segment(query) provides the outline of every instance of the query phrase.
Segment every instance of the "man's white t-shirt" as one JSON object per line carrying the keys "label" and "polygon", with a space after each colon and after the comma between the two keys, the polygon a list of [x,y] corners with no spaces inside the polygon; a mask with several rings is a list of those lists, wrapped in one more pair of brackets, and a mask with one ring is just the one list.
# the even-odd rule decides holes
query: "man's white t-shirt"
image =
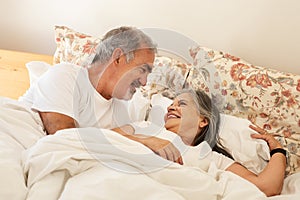
{"label": "man's white t-shirt", "polygon": [[164,139],[169,140],[180,152],[182,156],[184,165],[192,167],[196,167],[208,172],[211,167],[215,167],[221,170],[225,170],[235,162],[224,155],[217,152],[213,151],[207,142],[203,142],[196,146],[190,146],[186,145],[178,135],[172,132],[165,129],[164,127],[158,126],[148,121],[143,121],[141,122],[136,122],[131,124],[135,130],[135,133],[139,134],[150,135]]}
{"label": "man's white t-shirt", "polygon": [[98,93],[92,85],[89,79],[87,69],[68,63],[60,63],[52,67],[39,78],[19,100],[24,102],[30,106],[33,110],[43,112],[54,112],[63,114],[75,119],[79,127],[113,128],[127,123],[129,119],[125,104],[123,101],[114,99],[107,100]]}

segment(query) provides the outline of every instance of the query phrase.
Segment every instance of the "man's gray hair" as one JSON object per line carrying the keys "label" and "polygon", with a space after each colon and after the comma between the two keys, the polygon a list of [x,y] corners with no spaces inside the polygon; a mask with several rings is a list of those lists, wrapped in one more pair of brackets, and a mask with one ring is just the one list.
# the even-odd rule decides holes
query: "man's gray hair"
{"label": "man's gray hair", "polygon": [[126,56],[126,61],[128,62],[134,58],[134,51],[140,49],[150,49],[154,51],[152,52],[157,52],[156,46],[153,42],[151,38],[143,32],[136,28],[123,26],[112,30],[106,33],[99,44],[96,50],[96,53],[93,59],[92,63],[99,62],[102,64],[104,64],[108,62],[112,56],[113,52],[116,48],[120,48]]}

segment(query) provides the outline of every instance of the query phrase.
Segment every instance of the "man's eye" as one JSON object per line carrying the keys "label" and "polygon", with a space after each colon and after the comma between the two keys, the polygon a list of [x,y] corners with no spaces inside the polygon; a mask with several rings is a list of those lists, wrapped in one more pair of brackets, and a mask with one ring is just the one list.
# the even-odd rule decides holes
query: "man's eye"
{"label": "man's eye", "polygon": [[144,64],[143,66],[139,68],[140,72],[143,73],[147,73],[145,72],[151,73],[152,71],[151,65],[150,67],[148,64]]}
{"label": "man's eye", "polygon": [[147,70],[150,74],[152,71],[152,67],[151,66],[147,64],[146,67]]}
{"label": "man's eye", "polygon": [[140,68],[139,68],[141,73],[146,73],[148,71],[144,68],[146,67],[142,67]]}

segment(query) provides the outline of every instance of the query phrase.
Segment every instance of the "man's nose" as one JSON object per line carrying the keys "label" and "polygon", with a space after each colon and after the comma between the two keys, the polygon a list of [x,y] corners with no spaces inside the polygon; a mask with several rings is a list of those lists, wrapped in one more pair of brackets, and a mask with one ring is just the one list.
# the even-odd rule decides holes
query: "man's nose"
{"label": "man's nose", "polygon": [[143,86],[145,86],[147,82],[147,77],[149,73],[147,73],[139,79],[140,84]]}

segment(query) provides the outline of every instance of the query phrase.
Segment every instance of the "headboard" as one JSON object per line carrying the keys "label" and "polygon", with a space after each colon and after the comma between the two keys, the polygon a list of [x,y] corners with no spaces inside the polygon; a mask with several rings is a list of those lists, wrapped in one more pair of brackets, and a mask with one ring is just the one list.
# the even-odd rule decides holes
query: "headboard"
{"label": "headboard", "polygon": [[16,99],[24,93],[28,89],[29,85],[29,78],[27,70],[25,64],[31,61],[43,61],[52,64],[53,62],[53,56],[31,53],[6,50],[0,49],[0,96],[4,96]]}

